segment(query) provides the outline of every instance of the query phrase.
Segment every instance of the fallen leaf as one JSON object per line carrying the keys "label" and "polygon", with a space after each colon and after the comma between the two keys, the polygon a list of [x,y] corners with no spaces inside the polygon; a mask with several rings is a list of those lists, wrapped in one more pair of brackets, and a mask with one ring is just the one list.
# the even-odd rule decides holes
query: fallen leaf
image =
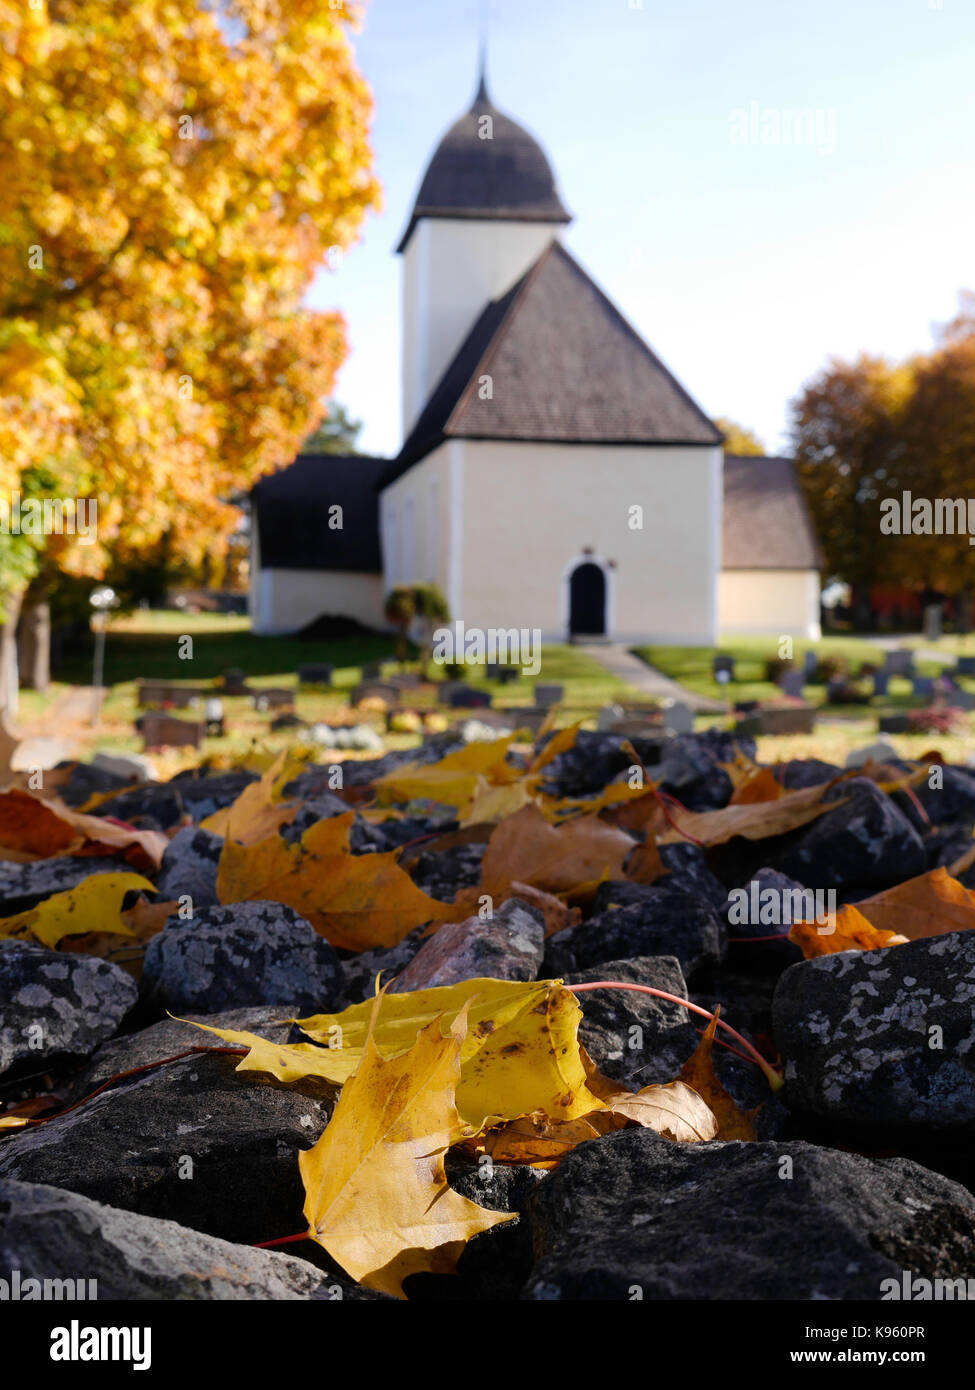
{"label": "fallen leaf", "polygon": [[[650,1085],[635,1093],[619,1089],[605,1102],[610,1114],[650,1129],[676,1142],[706,1142],[718,1136],[718,1122],[707,1103],[698,1093],[682,1080],[676,1080],[665,1085]],[[599,1124],[599,1116],[593,1116],[592,1122]]]}
{"label": "fallen leaf", "polygon": [[0,937],[31,936],[53,950],[64,936],[109,931],[115,935],[132,936],[134,931],[122,920],[121,906],[127,893],[136,889],[155,894],[156,890],[153,884],[139,874],[123,872],[92,874],[70,889],[53,895],[29,910],[0,920]]}
{"label": "fallen leaf", "polygon": [[834,931],[821,934],[814,922],[794,923],[789,932],[789,940],[800,946],[806,959],[849,950],[871,950],[906,943],[907,938],[889,931],[878,930],[854,905],[846,905],[836,913]]}
{"label": "fallen leaf", "polygon": [[289,905],[307,919],[332,945],[353,950],[395,945],[419,925],[453,920],[457,909],[426,895],[399,865],[397,852],[355,855],[348,846],[354,811],[312,824],[297,844],[290,845],[277,833],[255,844],[241,845],[231,838],[225,841],[218,868],[217,892],[221,903],[265,899]]}
{"label": "fallen leaf", "polygon": [[679,843],[689,837],[707,846],[723,844],[735,836],[756,840],[783,834],[804,825],[845,803],[843,799],[822,803],[823,795],[833,782],[823,784],[786,793],[775,801],[733,805],[717,810],[697,813],[674,807],[669,811],[676,828],[668,826],[660,833],[659,842],[663,844]]}
{"label": "fallen leaf", "polygon": [[975,896],[942,866],[857,903],[856,908],[876,929],[894,933],[908,940],[915,940],[975,928]]}
{"label": "fallen leaf", "polygon": [[680,1078],[706,1102],[717,1123],[717,1132],[714,1137],[722,1141],[738,1140],[748,1142],[756,1142],[757,1136],[753,1122],[753,1112],[745,1112],[727,1091],[715,1074],[713,1062],[713,1048],[720,1010],[718,1009],[708,1025],[695,1051],[681,1069]]}
{"label": "fallen leaf", "polygon": [[42,799],[19,788],[0,793],[0,845],[13,850],[49,857],[82,851],[93,853],[137,850],[153,868],[159,868],[169,841],[165,835],[156,831],[141,831],[116,821],[73,811],[58,798]]}
{"label": "fallen leaf", "polygon": [[495,898],[515,879],[557,894],[608,873],[610,878],[623,878],[624,863],[636,844],[628,834],[608,824],[595,815],[579,817],[557,827],[550,824],[538,806],[527,806],[500,823],[492,835],[482,863],[481,889]]}
{"label": "fallen leaf", "polygon": [[[201,822],[201,827],[213,833],[243,844],[254,844],[278,832],[280,827],[291,822],[301,807],[298,801],[283,802],[278,795],[282,771],[285,763],[285,754],[281,753],[256,782],[249,783],[231,805],[220,809]],[[290,768],[284,779],[290,781]]]}
{"label": "fallen leaf", "polygon": [[[438,1016],[421,1029],[410,1049],[394,1058],[383,1057],[369,1028],[360,1065],[343,1089],[330,1122],[314,1147],[299,1154],[299,1166],[306,1193],[304,1212],[313,1237],[358,1283],[403,1298],[403,1278],[418,1272],[453,1273],[458,1257],[472,1236],[515,1218],[515,1214],[489,1211],[452,1190],[447,1183],[443,1156],[465,1130],[454,1099],[461,1072],[461,1050],[467,1029],[466,1008],[456,1013],[445,1037]],[[374,1006],[379,1011],[385,1002],[381,996]]]}

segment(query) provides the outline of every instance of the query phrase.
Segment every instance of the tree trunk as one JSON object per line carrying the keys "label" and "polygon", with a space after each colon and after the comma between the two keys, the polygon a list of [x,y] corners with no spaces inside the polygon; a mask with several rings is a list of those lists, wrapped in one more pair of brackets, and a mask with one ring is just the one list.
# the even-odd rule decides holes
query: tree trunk
{"label": "tree trunk", "polygon": [[18,707],[19,677],[17,645],[17,626],[25,594],[22,590],[4,595],[5,620],[0,628],[0,712],[11,720],[16,718]]}
{"label": "tree trunk", "polygon": [[45,692],[50,686],[50,646],[51,630],[50,611],[46,585],[31,585],[24,600],[20,622],[19,655],[21,682],[24,688]]}

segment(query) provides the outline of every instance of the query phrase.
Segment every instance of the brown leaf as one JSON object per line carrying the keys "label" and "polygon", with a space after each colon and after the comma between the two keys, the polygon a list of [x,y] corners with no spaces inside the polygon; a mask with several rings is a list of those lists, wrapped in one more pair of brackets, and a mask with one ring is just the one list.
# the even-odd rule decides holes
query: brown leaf
{"label": "brown leaf", "polygon": [[758,1138],[752,1120],[757,1111],[747,1112],[741,1109],[716,1076],[713,1064],[713,1048],[720,1010],[718,1009],[708,1025],[694,1053],[683,1066],[680,1076],[707,1104],[717,1120],[718,1129],[715,1137],[719,1140],[737,1140],[752,1142]]}

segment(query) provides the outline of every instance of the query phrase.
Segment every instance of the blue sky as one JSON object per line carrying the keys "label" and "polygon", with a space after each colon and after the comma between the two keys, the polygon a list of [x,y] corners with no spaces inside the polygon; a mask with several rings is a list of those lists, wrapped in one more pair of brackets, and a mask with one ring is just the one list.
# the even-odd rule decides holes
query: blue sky
{"label": "blue sky", "polygon": [[[481,10],[490,10],[489,83],[495,104],[536,134],[553,163],[564,200],[575,217],[565,243],[705,409],[755,428],[772,452],[785,444],[789,399],[831,354],[849,358],[862,350],[899,357],[930,347],[933,327],[953,316],[960,288],[975,288],[975,5],[969,0],[863,0],[466,0],[371,0],[355,50],[377,102],[373,138],[386,207],[367,221],[361,243],[315,281],[310,303],[345,311],[352,348],[335,393],[365,425],[360,447],[379,454],[396,452],[399,439],[399,258],[393,255],[425,165],[445,128],[472,103]],[[786,144],[786,111],[814,112],[813,123]]]}

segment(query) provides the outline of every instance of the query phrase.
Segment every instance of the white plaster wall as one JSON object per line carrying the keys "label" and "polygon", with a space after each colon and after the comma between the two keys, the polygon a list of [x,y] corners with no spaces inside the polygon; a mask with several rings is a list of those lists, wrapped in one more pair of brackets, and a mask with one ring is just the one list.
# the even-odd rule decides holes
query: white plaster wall
{"label": "white plaster wall", "polygon": [[448,523],[452,501],[450,459],[451,444],[445,444],[435,450],[408,472],[385,489],[380,496],[380,520],[384,568],[383,581],[386,592],[396,583],[436,583],[449,598],[450,529]]}
{"label": "white plaster wall", "polygon": [[383,581],[381,575],[349,572],[275,569],[252,571],[251,614],[253,631],[262,635],[283,634],[296,631],[322,614],[332,614],[352,617],[371,627],[386,628],[383,612]]}
{"label": "white plaster wall", "polygon": [[719,586],[719,627],[722,633],[742,635],[752,634],[791,635],[817,640],[820,636],[820,576],[815,570],[752,569],[735,569],[722,571]]}
{"label": "white plaster wall", "polygon": [[448,365],[486,304],[506,292],[525,272],[560,229],[560,223],[481,221],[469,219],[420,219],[402,256],[402,422],[404,438]]}
{"label": "white plaster wall", "polygon": [[[722,451],[714,446],[645,446],[551,445],[465,440],[442,446],[453,458],[454,495],[462,493],[450,539],[456,551],[456,569],[450,592],[452,616],[473,627],[538,627],[547,640],[565,640],[568,620],[568,575],[579,560],[592,559],[604,566],[608,577],[607,634],[616,640],[711,644],[716,638]],[[630,527],[630,507],[642,507],[642,529]]]}

